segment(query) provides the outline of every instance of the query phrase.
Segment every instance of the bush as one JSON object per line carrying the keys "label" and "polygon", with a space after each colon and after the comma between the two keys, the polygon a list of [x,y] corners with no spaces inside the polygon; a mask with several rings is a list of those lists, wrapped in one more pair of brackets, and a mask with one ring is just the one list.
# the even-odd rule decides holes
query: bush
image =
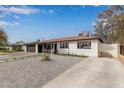
{"label": "bush", "polygon": [[50,55],[51,54],[45,53],[43,54],[42,55],[42,60],[47,61],[51,60]]}

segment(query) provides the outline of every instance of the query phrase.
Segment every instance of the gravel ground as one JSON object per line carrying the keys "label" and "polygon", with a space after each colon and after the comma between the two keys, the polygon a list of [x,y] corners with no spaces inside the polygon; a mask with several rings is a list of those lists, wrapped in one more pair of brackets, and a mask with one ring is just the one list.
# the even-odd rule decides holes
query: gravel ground
{"label": "gravel ground", "polygon": [[85,58],[79,57],[69,57],[65,56],[53,55],[52,58],[54,60],[47,62],[41,61],[41,58],[39,57],[31,58],[23,60],[11,62],[4,63],[0,63],[0,87],[7,88],[5,87],[14,88],[37,88],[41,87],[59,75],[65,71],[70,68],[74,65],[78,63]]}

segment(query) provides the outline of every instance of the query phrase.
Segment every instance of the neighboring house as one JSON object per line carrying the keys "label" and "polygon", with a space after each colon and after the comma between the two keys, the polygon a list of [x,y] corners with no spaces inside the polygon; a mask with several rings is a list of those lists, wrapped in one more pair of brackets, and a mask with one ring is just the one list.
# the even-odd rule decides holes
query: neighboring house
{"label": "neighboring house", "polygon": [[34,42],[30,43],[26,43],[24,46],[24,51],[27,52],[43,53],[47,52],[51,53],[60,54],[69,54],[74,55],[89,56],[93,56],[98,57],[99,55],[99,43],[100,45],[103,41],[100,38],[96,37],[80,36],[75,36],[73,37],[68,37],[60,38],[52,39],[41,41]]}
{"label": "neighboring house", "polygon": [[24,44],[22,43],[16,43],[8,45],[10,46],[10,48],[9,46],[10,50],[17,51],[17,52],[24,51]]}
{"label": "neighboring house", "polygon": [[10,47],[8,46],[0,46],[0,53],[2,51],[6,51],[10,49]]}

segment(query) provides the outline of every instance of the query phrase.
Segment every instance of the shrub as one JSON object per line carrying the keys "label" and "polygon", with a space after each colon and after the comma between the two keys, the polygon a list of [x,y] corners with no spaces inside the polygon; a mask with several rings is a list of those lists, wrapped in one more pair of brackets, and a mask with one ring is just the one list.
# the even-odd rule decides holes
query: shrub
{"label": "shrub", "polygon": [[51,54],[45,53],[43,54],[42,55],[42,60],[46,61],[50,61],[51,60],[50,55]]}

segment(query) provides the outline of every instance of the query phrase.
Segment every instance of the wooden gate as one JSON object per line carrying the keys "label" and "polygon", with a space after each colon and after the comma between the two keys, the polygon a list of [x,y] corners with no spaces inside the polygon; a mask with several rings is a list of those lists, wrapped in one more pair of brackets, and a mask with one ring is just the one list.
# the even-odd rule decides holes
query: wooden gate
{"label": "wooden gate", "polygon": [[120,45],[120,54],[124,56],[124,45]]}

